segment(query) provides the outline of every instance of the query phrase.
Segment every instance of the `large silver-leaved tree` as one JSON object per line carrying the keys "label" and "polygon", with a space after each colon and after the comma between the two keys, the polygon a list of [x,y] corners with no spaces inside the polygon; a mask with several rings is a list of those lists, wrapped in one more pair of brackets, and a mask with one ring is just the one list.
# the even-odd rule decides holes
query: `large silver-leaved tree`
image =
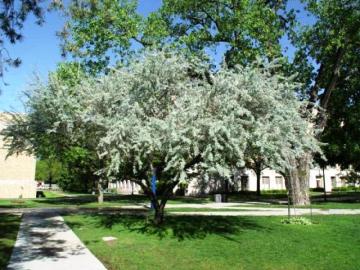
{"label": "large silver-leaved tree", "polygon": [[[155,223],[162,223],[165,205],[177,184],[190,180],[189,174],[195,171],[201,172],[205,180],[215,175],[224,178],[231,178],[235,169],[243,167],[247,159],[256,152],[261,154],[267,161],[267,165],[284,172],[291,167],[293,159],[309,151],[318,151],[318,144],[312,134],[311,126],[301,113],[304,104],[296,98],[294,89],[300,86],[290,79],[276,75],[274,64],[258,63],[245,68],[239,67],[230,69],[223,67],[213,72],[200,60],[178,52],[165,51],[147,51],[134,58],[127,66],[113,70],[108,75],[97,78],[84,79],[80,84],[73,86],[66,85],[54,77],[33,92],[30,104],[40,104],[58,115],[58,119],[49,132],[66,134],[68,138],[75,141],[89,132],[89,139],[96,142],[98,155],[103,159],[102,168],[97,174],[109,178],[130,180],[141,186],[145,194],[150,198],[155,209]],[[154,172],[158,178],[156,195],[152,190],[150,178]]]}

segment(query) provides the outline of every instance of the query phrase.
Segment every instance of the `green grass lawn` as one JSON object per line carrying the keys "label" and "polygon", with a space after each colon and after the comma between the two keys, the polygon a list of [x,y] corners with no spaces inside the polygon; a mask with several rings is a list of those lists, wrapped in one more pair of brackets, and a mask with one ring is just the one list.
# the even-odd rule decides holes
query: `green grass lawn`
{"label": "green grass lawn", "polygon": [[[140,195],[113,195],[109,194],[105,195],[105,201],[102,205],[97,203],[97,198],[95,195],[83,194],[69,194],[53,191],[44,191],[45,198],[31,199],[0,199],[0,208],[24,208],[59,207],[112,207],[138,204],[139,205],[149,204],[149,200],[146,196]],[[315,195],[317,201],[313,200],[313,208],[321,208],[325,209],[334,208],[360,209],[360,192],[356,193],[341,193],[340,195],[343,201],[334,201],[338,195],[335,194],[329,195],[329,202],[323,202],[321,198],[317,195]],[[179,204],[203,204],[211,202],[212,196],[207,196],[199,198],[191,197],[177,197],[168,201],[168,204],[174,205]],[[265,203],[271,194],[265,194],[256,200],[253,197],[251,201],[257,201],[260,203],[248,205],[250,207],[288,207],[285,205],[278,205],[279,200],[274,199],[271,204]],[[244,194],[244,199],[241,194],[229,196],[229,202],[244,202],[248,195]]]}
{"label": "green grass lawn", "polygon": [[[160,228],[154,228],[144,217],[136,216],[98,215],[75,215],[64,217],[67,223],[87,246],[105,265],[109,270],[118,269],[208,269],[284,269],[288,270],[295,269],[337,269],[356,270],[360,269],[360,219],[356,216],[318,216],[314,217],[316,224],[308,226],[300,225],[282,225],[280,217],[202,217],[170,216],[166,218],[166,223]],[[110,242],[104,242],[101,238],[105,236],[115,236],[117,240]]]}
{"label": "green grass lawn", "polygon": [[5,269],[10,258],[13,247],[15,243],[21,218],[20,216],[5,214],[0,214],[0,269]]}
{"label": "green grass lawn", "polygon": [[57,192],[51,192],[45,191],[44,193],[46,197],[45,198],[29,199],[0,199],[0,208],[30,208],[53,207],[72,207],[76,206],[87,207],[97,207],[102,206],[106,207],[113,206],[117,206],[140,203],[144,203],[148,201],[145,196],[127,196],[115,195],[117,196],[109,195],[105,195],[105,201],[101,206],[97,202],[97,197],[94,195],[84,194],[68,196]]}
{"label": "green grass lawn", "polygon": [[[24,208],[59,207],[72,207],[76,206],[87,207],[107,207],[131,205],[137,204],[141,205],[150,203],[148,197],[141,195],[105,195],[105,200],[103,204],[97,204],[97,198],[95,195],[83,194],[67,196],[63,193],[51,191],[44,191],[45,198],[29,199],[0,199],[0,208]],[[200,204],[208,202],[211,202],[209,198],[199,198],[183,197],[179,197],[168,202],[169,204],[173,204],[194,203]]]}
{"label": "green grass lawn", "polygon": [[[250,211],[245,209],[227,208],[205,208],[207,207],[201,208],[186,208],[183,207],[179,208],[167,208],[166,211],[169,212],[229,212],[246,211]],[[253,211],[255,210],[250,210]]]}

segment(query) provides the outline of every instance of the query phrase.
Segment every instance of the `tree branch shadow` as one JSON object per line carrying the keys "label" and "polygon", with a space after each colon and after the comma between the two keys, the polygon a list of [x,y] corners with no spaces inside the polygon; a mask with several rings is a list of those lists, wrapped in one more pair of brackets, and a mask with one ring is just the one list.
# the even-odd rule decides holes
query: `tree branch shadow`
{"label": "tree branch shadow", "polygon": [[246,230],[268,230],[268,228],[261,226],[249,218],[243,217],[208,216],[167,216],[163,224],[159,225],[155,225],[150,218],[138,215],[104,214],[99,214],[97,227],[111,228],[116,225],[120,225],[126,230],[133,232],[149,235],[153,235],[161,239],[167,237],[175,238],[180,241],[187,239],[203,239],[209,235],[218,235],[230,240],[235,241],[233,236]]}

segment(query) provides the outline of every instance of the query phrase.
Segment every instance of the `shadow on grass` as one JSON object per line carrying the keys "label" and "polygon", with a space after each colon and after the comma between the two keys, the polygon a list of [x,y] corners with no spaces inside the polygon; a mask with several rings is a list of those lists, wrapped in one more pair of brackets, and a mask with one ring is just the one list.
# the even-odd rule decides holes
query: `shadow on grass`
{"label": "shadow on grass", "polygon": [[5,214],[1,214],[0,217],[0,269],[5,269],[10,258],[12,251],[17,235],[21,218],[20,216],[11,215]]}
{"label": "shadow on grass", "polygon": [[[187,239],[202,239],[209,235],[218,235],[230,240],[235,241],[232,236],[242,231],[249,230],[268,230],[268,228],[263,227],[250,219],[245,217],[234,217],[212,216],[167,216],[163,224],[159,226],[153,224],[151,217],[145,217],[140,215],[100,214],[95,217],[97,222],[95,226],[99,228],[118,229],[120,225],[121,230],[125,230],[142,234],[155,236],[161,239],[167,237],[177,238],[180,241]],[[70,226],[76,226],[79,224],[70,224]]]}
{"label": "shadow on grass", "polygon": [[214,202],[211,200],[212,196],[208,195],[207,196],[197,197],[176,196],[175,196],[169,200],[173,203],[190,204],[201,204]]}
{"label": "shadow on grass", "polygon": [[[97,203],[97,197],[94,195],[83,195],[81,196],[71,196],[67,197],[49,198],[45,199],[37,200],[37,203],[41,204],[62,206],[73,205],[82,205],[92,203]],[[139,195],[107,195],[109,196],[105,196],[104,202],[121,203],[133,203],[131,204],[144,203],[148,201],[148,200],[145,196]]]}

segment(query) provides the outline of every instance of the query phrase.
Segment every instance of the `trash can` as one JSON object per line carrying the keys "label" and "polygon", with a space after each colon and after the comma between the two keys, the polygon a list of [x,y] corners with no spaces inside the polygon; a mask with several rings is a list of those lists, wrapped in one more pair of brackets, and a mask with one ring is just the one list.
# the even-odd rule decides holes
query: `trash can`
{"label": "trash can", "polygon": [[226,194],[214,194],[214,202],[216,203],[220,203],[227,202],[227,199]]}
{"label": "trash can", "polygon": [[221,203],[222,201],[222,195],[220,194],[216,194],[215,193],[214,198],[215,203]]}

